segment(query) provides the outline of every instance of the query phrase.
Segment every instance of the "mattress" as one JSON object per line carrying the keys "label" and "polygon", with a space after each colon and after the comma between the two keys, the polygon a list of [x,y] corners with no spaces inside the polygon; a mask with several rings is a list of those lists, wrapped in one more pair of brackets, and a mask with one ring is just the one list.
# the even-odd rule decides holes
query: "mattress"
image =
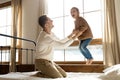
{"label": "mattress", "polygon": [[0,80],[120,80],[120,77],[113,77],[105,76],[104,73],[88,73],[74,72],[67,72],[67,77],[65,78],[54,78],[56,79],[48,78],[35,77],[31,76],[33,75],[37,72],[35,71],[33,72],[21,72],[23,73],[19,72],[12,72],[4,75],[0,75]]}

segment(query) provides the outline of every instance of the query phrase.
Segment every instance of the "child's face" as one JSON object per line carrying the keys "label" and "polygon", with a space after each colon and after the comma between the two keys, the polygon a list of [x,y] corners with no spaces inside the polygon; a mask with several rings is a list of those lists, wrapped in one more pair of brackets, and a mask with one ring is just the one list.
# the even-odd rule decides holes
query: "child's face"
{"label": "child's face", "polygon": [[79,12],[75,9],[71,9],[71,16],[76,19],[77,18],[79,17]]}

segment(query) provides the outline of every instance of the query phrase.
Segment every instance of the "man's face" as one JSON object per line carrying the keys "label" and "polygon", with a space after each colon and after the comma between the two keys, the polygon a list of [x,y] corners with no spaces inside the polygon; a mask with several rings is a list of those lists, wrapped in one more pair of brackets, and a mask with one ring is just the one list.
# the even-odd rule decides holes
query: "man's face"
{"label": "man's face", "polygon": [[46,23],[47,27],[51,28],[52,29],[54,27],[53,22],[50,18],[47,18],[47,22]]}

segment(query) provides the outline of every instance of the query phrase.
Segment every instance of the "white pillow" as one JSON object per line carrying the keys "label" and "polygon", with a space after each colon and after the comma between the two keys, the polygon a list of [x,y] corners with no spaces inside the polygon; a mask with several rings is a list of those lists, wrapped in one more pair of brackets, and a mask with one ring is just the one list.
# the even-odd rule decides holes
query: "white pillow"
{"label": "white pillow", "polygon": [[102,75],[97,78],[100,78],[102,80],[120,80],[120,76],[118,75]]}
{"label": "white pillow", "polygon": [[113,66],[112,66],[105,69],[102,71],[106,74],[104,75],[116,75],[120,74],[120,64],[118,64]]}
{"label": "white pillow", "polygon": [[118,69],[118,71],[117,75],[119,75],[120,77],[120,69]]}

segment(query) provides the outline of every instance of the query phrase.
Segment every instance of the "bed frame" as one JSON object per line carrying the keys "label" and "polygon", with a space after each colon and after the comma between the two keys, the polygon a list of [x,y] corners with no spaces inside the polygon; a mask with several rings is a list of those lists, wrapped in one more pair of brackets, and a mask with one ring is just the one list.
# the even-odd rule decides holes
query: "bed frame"
{"label": "bed frame", "polygon": [[[29,69],[33,70],[34,68],[33,62],[34,64],[33,59],[33,53],[36,51],[34,49],[24,48],[13,47],[7,46],[0,46],[0,73],[4,73],[2,74],[9,72],[7,71],[12,72],[20,71],[20,67],[25,68],[26,71],[30,70]],[[13,53],[11,53],[11,50],[15,50],[14,51],[14,54],[16,56],[16,55],[19,50],[20,55],[19,53],[20,56],[22,52],[24,52],[26,56],[25,58],[26,58],[25,62],[26,61],[25,63],[27,64],[22,65],[21,64],[21,63],[16,60],[16,57],[15,57],[11,56],[13,55],[9,55],[12,54],[13,54]],[[0,34],[0,36],[6,37],[9,38],[18,39],[24,41],[30,42],[33,43],[34,46],[36,46],[36,45],[35,41],[30,40],[28,39],[17,37],[4,34]],[[31,60],[31,64],[28,64],[29,62],[29,58],[28,58],[29,56]],[[28,66],[32,68],[27,69]],[[6,61],[3,61],[3,59],[4,57],[5,59],[4,60]],[[11,58],[15,58],[13,59]]]}

